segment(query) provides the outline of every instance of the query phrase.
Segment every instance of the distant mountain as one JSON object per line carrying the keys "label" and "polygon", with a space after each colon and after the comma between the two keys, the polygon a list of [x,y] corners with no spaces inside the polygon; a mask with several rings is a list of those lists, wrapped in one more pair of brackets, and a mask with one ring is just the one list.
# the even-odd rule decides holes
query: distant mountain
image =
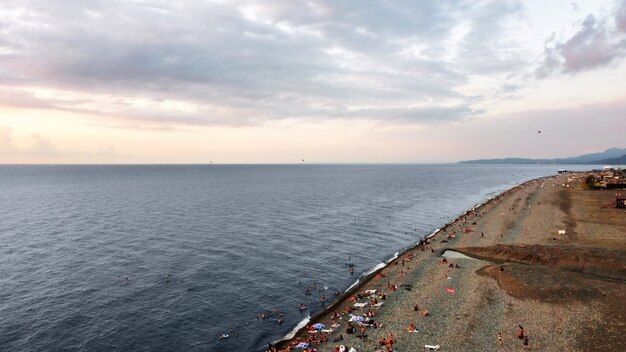
{"label": "distant mountain", "polygon": [[483,159],[460,161],[461,164],[597,164],[611,164],[620,165],[625,164],[624,159],[626,156],[626,148],[610,148],[603,152],[587,154],[575,157],[564,158],[546,159],[511,158],[491,159]]}
{"label": "distant mountain", "polygon": [[602,160],[607,159],[617,158],[622,156],[626,154],[626,148],[622,149],[618,148],[610,148],[603,152],[599,153],[595,153],[582,155],[577,157],[557,159],[560,163],[574,163],[595,164]]}
{"label": "distant mountain", "polygon": [[602,159],[595,162],[593,163],[595,164],[614,165],[626,165],[626,154],[616,158]]}

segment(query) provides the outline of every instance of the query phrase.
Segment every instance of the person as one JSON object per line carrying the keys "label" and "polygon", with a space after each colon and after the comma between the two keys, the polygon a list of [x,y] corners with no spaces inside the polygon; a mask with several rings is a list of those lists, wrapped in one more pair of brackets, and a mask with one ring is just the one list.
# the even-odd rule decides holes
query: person
{"label": "person", "polygon": [[415,324],[411,324],[408,328],[408,331],[411,332],[412,332],[416,331],[416,327]]}
{"label": "person", "polygon": [[419,311],[419,309],[418,305],[414,305],[413,310],[415,311]]}
{"label": "person", "polygon": [[497,338],[499,345],[502,345],[503,340],[502,336],[500,332],[498,332],[498,336]]}
{"label": "person", "polygon": [[519,339],[523,339],[524,337],[524,330],[522,326],[520,324],[519,327],[519,333],[518,337]]}

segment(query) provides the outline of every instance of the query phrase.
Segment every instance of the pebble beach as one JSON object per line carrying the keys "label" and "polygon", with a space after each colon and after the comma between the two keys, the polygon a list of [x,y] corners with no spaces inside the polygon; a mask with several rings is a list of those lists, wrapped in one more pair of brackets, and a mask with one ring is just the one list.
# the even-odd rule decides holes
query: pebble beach
{"label": "pebble beach", "polygon": [[[414,351],[430,349],[444,351],[513,351],[517,350],[568,351],[619,350],[619,346],[626,346],[624,319],[626,312],[623,302],[626,267],[625,252],[626,215],[623,210],[609,207],[612,192],[583,190],[580,185],[585,173],[578,173],[536,179],[512,188],[478,207],[467,212],[432,235],[428,240],[401,254],[386,266],[373,273],[322,313],[315,317],[291,339],[279,342],[267,349],[281,351]],[[603,258],[613,259],[612,266],[602,267]],[[598,266],[590,263],[596,257]],[[468,255],[456,255],[448,250]]]}

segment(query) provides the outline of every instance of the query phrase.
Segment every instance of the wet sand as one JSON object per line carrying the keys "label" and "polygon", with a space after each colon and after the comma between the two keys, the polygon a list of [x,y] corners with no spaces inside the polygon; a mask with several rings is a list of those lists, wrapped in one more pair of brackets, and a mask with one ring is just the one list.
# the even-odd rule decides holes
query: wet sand
{"label": "wet sand", "polygon": [[[579,185],[585,174],[571,174],[531,181],[507,191],[478,208],[465,214],[434,235],[428,245],[414,247],[363,281],[350,292],[312,320],[309,325],[320,322],[329,326],[334,322],[341,325],[331,333],[311,333],[303,329],[291,340],[278,344],[278,349],[286,350],[298,338],[319,341],[323,335],[327,342],[311,344],[319,351],[335,351],[340,345],[359,351],[423,351],[425,345],[440,345],[440,351],[510,351],[527,349],[541,351],[597,351],[618,350],[626,346],[626,215],[625,210],[610,207],[615,192],[583,190]],[[357,325],[357,334],[347,334],[348,307],[353,308],[355,302],[351,300],[357,293],[365,295],[365,290],[376,290],[387,295],[381,308],[370,307],[372,298],[361,298],[356,302],[369,304],[350,313],[358,315],[372,311],[374,321],[383,327],[365,327],[365,338],[360,337],[362,328]],[[448,258],[444,264],[441,254],[447,249],[453,249],[472,258]],[[519,325],[523,326],[528,345],[519,336]],[[388,340],[393,334],[393,344],[380,345],[379,340]],[[408,332],[410,324],[415,324],[417,332]],[[333,321],[333,313],[342,317]]]}

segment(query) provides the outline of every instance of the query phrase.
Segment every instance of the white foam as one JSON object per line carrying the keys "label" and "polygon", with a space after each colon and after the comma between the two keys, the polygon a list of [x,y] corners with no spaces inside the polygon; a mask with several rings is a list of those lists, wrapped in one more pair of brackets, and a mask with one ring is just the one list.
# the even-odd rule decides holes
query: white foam
{"label": "white foam", "polygon": [[366,276],[382,268],[387,264],[383,263],[379,263],[371,269],[364,273],[362,276]]}
{"label": "white foam", "polygon": [[358,278],[354,283],[345,290],[344,293],[347,293],[349,291],[359,283],[360,281]]}
{"label": "white foam", "polygon": [[292,339],[300,329],[304,327],[308,324],[310,320],[310,316],[308,316],[305,318],[296,325],[283,339],[279,341]]}
{"label": "white foam", "polygon": [[[395,252],[393,256],[388,260],[387,259],[386,263],[389,263],[398,258],[399,254],[399,252]],[[380,264],[375,267],[376,269]],[[370,271],[370,273],[372,272],[374,271]],[[384,267],[384,264],[383,265]]]}
{"label": "white foam", "polygon": [[[442,229],[439,228],[435,229],[432,233],[425,237],[428,239],[432,238],[435,234],[441,230]],[[419,245],[419,242],[418,243]]]}

